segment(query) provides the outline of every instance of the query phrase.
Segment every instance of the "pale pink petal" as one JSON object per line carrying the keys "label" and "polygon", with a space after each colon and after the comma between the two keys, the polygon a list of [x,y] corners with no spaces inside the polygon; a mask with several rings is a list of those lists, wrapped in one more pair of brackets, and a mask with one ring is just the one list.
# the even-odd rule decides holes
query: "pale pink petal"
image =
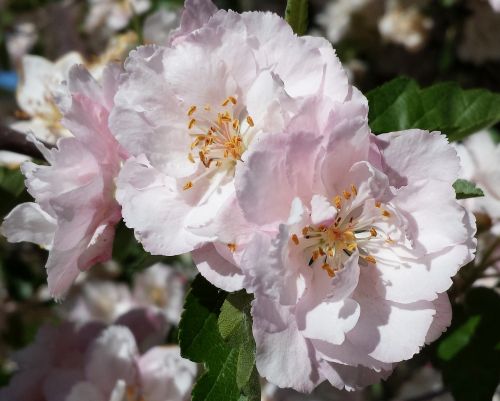
{"label": "pale pink petal", "polygon": [[135,229],[136,236],[148,252],[154,254],[175,255],[191,251],[205,242],[215,238],[195,235],[192,231],[188,230],[190,214],[193,210],[193,205],[189,204],[182,196],[182,188],[177,188],[177,180],[163,175],[143,159],[130,158],[123,166],[117,181],[117,187],[116,198],[122,206],[122,212],[124,220],[128,226]]}
{"label": "pale pink petal", "polygon": [[430,176],[436,181],[451,184],[458,178],[459,162],[456,152],[448,143],[446,137],[436,132],[430,132],[415,129],[384,134],[377,136],[378,145],[382,153],[385,168],[398,172],[391,176],[390,184],[398,188],[409,184],[418,186],[422,180],[426,181]]}
{"label": "pale pink petal", "polygon": [[82,381],[74,386],[71,390],[65,401],[109,401],[106,397],[100,390],[100,389],[90,382]]}
{"label": "pale pink petal", "polygon": [[426,336],[425,341],[427,344],[431,343],[439,338],[443,332],[445,332],[450,325],[452,320],[452,309],[450,301],[446,293],[441,293],[436,300],[432,301],[435,307],[436,313],[433,321]]}
{"label": "pale pink petal", "polygon": [[291,387],[302,392],[311,392],[317,384],[321,381],[316,364],[311,361],[311,357],[314,357],[314,352],[308,341],[301,336],[289,307],[282,307],[264,296],[257,296],[252,306],[253,326],[253,332],[256,343],[256,358],[257,368],[261,376],[280,387]]}
{"label": "pale pink petal", "polygon": [[227,245],[216,242],[212,244],[208,244],[194,250],[192,253],[193,260],[201,274],[210,282],[225,291],[231,292],[241,290],[243,287],[244,276],[240,268],[236,266],[233,256]]}
{"label": "pale pink petal", "polygon": [[360,308],[357,302],[350,299],[346,299],[342,301],[332,302],[325,301],[321,303],[304,313],[304,323],[299,320],[298,324],[303,336],[308,338],[322,340],[334,344],[341,344],[345,338],[345,333],[351,330],[356,324],[360,314]]}
{"label": "pale pink petal", "polygon": [[379,382],[383,379],[386,379],[393,370],[383,370],[377,371],[362,367],[356,367],[322,361],[320,368],[321,372],[328,381],[334,386],[340,389],[345,389],[349,391],[359,390],[366,386]]}
{"label": "pale pink petal", "polygon": [[209,0],[185,0],[184,7],[181,17],[180,27],[172,32],[170,35],[170,43],[175,44],[194,31],[200,28],[207,23],[211,16],[217,12],[217,7]]}
{"label": "pale pink petal", "polygon": [[47,213],[41,209],[39,205],[35,203],[23,203],[14,208],[6,217],[1,227],[1,233],[11,242],[19,242],[26,241],[39,244],[43,247],[48,248],[52,246],[54,235],[56,228],[55,219]]}
{"label": "pale pink petal", "polygon": [[118,380],[123,380],[129,384],[134,383],[138,374],[137,370],[136,359],[138,356],[138,349],[134,338],[131,332],[127,328],[119,326],[111,326],[102,333],[92,344],[90,348],[87,352],[85,370],[87,378],[105,394],[110,394]]}
{"label": "pale pink petal", "polygon": [[181,357],[179,347],[175,346],[167,347],[155,347],[142,356],[139,361],[139,365],[143,395],[148,401],[183,400],[189,395],[194,382],[197,371],[197,366],[192,362]]}

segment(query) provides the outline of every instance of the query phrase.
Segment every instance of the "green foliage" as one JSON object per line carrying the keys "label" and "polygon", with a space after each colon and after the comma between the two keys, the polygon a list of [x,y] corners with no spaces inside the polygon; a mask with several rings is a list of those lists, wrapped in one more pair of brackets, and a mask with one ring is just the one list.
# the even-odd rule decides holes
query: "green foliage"
{"label": "green foliage", "polygon": [[24,177],[19,169],[11,169],[0,166],[0,221],[4,219],[2,218],[13,208],[18,204],[32,199],[25,190],[24,183]]}
{"label": "green foliage", "polygon": [[237,384],[239,388],[244,388],[249,382],[253,374],[258,374],[255,370],[255,344],[252,332],[252,321],[250,313],[250,304],[252,300],[252,296],[243,291],[237,293],[229,294],[221,307],[221,311],[218,320],[218,325],[219,331],[223,339],[230,345],[239,349],[236,377]]}
{"label": "green foliage", "polygon": [[285,12],[285,18],[292,28],[294,32],[298,35],[303,35],[306,33],[308,25],[308,0],[288,0]]}
{"label": "green foliage", "polygon": [[183,356],[195,362],[203,363],[206,369],[205,373],[199,378],[192,392],[192,401],[260,401],[260,389],[258,377],[255,367],[255,347],[251,331],[251,318],[249,312],[251,297],[242,292],[233,294],[229,294],[216,288],[206,281],[202,276],[198,275],[192,284],[186,299],[179,329],[179,342]]}
{"label": "green foliage", "polygon": [[458,179],[453,185],[455,190],[457,199],[464,199],[484,196],[483,191],[472,183],[466,180],[462,179]]}
{"label": "green foliage", "polygon": [[375,133],[381,133],[416,128],[441,131],[446,134],[451,141],[460,140],[471,134],[500,122],[500,94],[496,94],[483,89],[464,90],[454,83],[441,83],[425,88],[420,88],[414,80],[402,77],[389,82],[369,92],[368,97],[370,109],[369,114],[370,126]]}
{"label": "green foliage", "polygon": [[463,304],[459,304],[454,307],[452,325],[439,341],[437,345],[437,358],[436,363],[442,372],[444,384],[450,389],[456,401],[491,401],[500,377],[500,326],[498,322],[498,312],[500,308],[500,297],[494,290],[483,288],[475,288],[468,293]]}
{"label": "green foliage", "polygon": [[19,169],[11,169],[1,166],[0,167],[0,190],[4,191],[11,195],[15,197],[19,196],[24,190],[24,177]]}

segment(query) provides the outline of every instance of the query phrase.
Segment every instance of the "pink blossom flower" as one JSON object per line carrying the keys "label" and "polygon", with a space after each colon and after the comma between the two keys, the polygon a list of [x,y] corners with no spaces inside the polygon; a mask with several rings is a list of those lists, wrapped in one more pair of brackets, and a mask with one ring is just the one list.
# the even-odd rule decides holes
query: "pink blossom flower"
{"label": "pink blossom flower", "polygon": [[114,321],[118,316],[137,308],[144,308],[159,311],[163,314],[169,324],[178,325],[184,299],[187,278],[175,271],[173,267],[161,263],[157,263],[141,272],[135,274],[133,278],[132,290],[126,284],[108,280],[89,279],[78,285],[73,286],[64,302],[58,308],[60,314],[67,320],[81,324],[91,321],[101,321],[108,324]]}
{"label": "pink blossom flower", "polygon": [[[474,213],[478,219],[478,225],[483,228],[478,234],[478,250],[474,262],[477,268],[489,267],[484,273],[494,275],[500,271],[500,190],[498,186],[500,179],[500,145],[495,143],[491,133],[487,131],[482,131],[469,137],[456,147],[461,163],[462,171],[460,176],[478,185],[484,192],[484,197],[471,198],[461,201],[465,208]],[[494,276],[477,280],[474,285],[495,288],[498,280]]]}
{"label": "pink blossom flower", "polygon": [[[337,388],[356,389],[387,377],[395,363],[411,358],[426,343],[435,340],[449,324],[451,317],[450,305],[445,292],[452,283],[451,278],[460,267],[473,259],[475,226],[471,217],[456,201],[452,184],[458,177],[459,165],[456,152],[439,133],[411,130],[375,136],[370,133],[363,110],[357,106],[327,115],[312,101],[292,122],[284,135],[262,137],[249,153],[244,165],[237,171],[235,184],[240,216],[231,218],[230,212],[219,225],[228,227],[227,234],[234,245],[232,257],[242,273],[241,286],[255,295],[252,309],[257,365],[260,374],[276,385],[309,392],[325,379]],[[216,252],[206,253],[205,269],[217,272]],[[218,286],[233,279],[218,273]]]}
{"label": "pink blossom flower", "polygon": [[175,271],[173,267],[161,263],[157,263],[142,272],[135,274],[133,281],[133,296],[138,305],[145,307],[153,307],[157,308],[163,312],[168,322],[177,325],[179,324],[181,314],[184,300],[187,278]]}
{"label": "pink blossom flower", "polygon": [[187,1],[179,29],[171,37],[172,44],[168,47],[146,46],[132,52],[125,64],[126,74],[115,98],[115,106],[110,119],[110,126],[117,139],[132,156],[125,164],[117,182],[117,194],[126,224],[135,230],[136,236],[148,252],[155,254],[174,255],[188,252],[217,237],[212,225],[215,217],[234,196],[234,174],[245,159],[247,150],[263,136],[280,133],[303,99],[309,96],[329,96],[332,102],[343,103],[355,97],[361,102],[366,102],[348,83],[346,75],[330,44],[325,39],[295,36],[286,22],[275,14],[254,12],[240,14],[216,9],[208,0]]}
{"label": "pink blossom flower", "polygon": [[484,197],[472,198],[464,201],[464,206],[471,211],[475,213],[488,215],[492,222],[492,233],[496,235],[500,236],[500,188],[498,184],[500,181],[500,145],[494,142],[491,134],[487,131],[482,131],[468,137],[462,144],[457,145],[457,151],[460,157],[462,172],[461,177],[471,181],[481,188],[485,195]]}
{"label": "pink blossom flower", "polygon": [[63,99],[60,106],[64,115],[63,124],[76,137],[59,139],[56,149],[46,149],[42,144],[37,145],[50,165],[46,166],[27,162],[22,166],[28,190],[36,202],[23,203],[14,208],[5,219],[1,230],[10,242],[30,241],[50,250],[47,266],[49,292],[56,298],[62,297],[80,272],[87,269],[96,263],[108,260],[111,256],[115,225],[121,218],[120,208],[114,198],[114,179],[125,156],[107,126],[109,111],[112,107],[119,69],[110,67],[103,78],[102,87],[98,85],[83,67],[75,67],[71,70],[69,81],[70,99]]}
{"label": "pink blossom flower", "polygon": [[[45,326],[40,329],[34,343],[17,353],[13,359],[17,363],[19,371],[15,373],[8,386],[0,391],[0,398],[15,401],[107,401],[137,400],[160,401],[167,400],[182,401],[187,399],[196,374],[196,365],[180,357],[180,349],[176,346],[163,347],[159,345],[141,352],[141,330],[144,326],[144,319],[129,325],[120,321],[108,327],[100,324],[90,323],[79,328],[69,323],[65,323],[58,327]],[[150,317],[143,315],[145,319],[156,319],[162,316]]]}

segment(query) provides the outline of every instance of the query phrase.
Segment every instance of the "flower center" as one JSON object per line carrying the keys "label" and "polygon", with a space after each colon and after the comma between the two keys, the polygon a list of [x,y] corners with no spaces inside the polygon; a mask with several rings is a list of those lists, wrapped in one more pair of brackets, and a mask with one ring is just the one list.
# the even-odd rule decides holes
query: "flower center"
{"label": "flower center", "polygon": [[[216,113],[212,111],[212,105],[206,105],[201,109],[194,104],[187,110],[189,135],[193,138],[188,155],[188,160],[195,164],[197,158],[208,169],[215,166],[215,168],[232,170],[241,157],[248,145],[245,141],[245,135],[250,128],[254,127],[254,123],[252,117],[247,115],[242,123],[236,116],[235,107],[238,103],[236,97],[230,96],[221,103],[220,107]],[[184,189],[190,189],[194,183],[190,181],[185,184]]]}
{"label": "flower center", "polygon": [[[330,203],[338,210],[334,220],[318,225],[306,225],[300,232],[291,235],[291,241],[297,246],[301,246],[304,252],[309,259],[309,267],[319,260],[322,262],[321,267],[330,277],[334,277],[337,271],[341,269],[346,261],[357,248],[361,259],[370,264],[376,264],[376,260],[365,248],[369,241],[383,238],[373,225],[376,219],[363,217],[362,206],[352,207],[352,201],[357,195],[357,188],[353,184],[349,191],[343,191],[342,195],[335,196]],[[392,213],[382,208],[381,202],[375,202],[375,208],[379,209],[378,218],[383,217],[388,218]]]}

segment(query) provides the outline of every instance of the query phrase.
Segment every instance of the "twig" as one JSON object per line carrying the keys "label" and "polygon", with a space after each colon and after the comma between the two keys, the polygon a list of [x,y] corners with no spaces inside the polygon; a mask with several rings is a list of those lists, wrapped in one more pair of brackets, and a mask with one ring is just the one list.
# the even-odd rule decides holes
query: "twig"
{"label": "twig", "polygon": [[[42,154],[35,145],[35,144],[29,141],[28,140],[26,135],[18,131],[12,129],[6,126],[0,125],[0,150],[4,150],[13,152],[29,156],[35,158],[44,159]],[[54,145],[46,143],[41,141],[47,148],[52,148]]]}

